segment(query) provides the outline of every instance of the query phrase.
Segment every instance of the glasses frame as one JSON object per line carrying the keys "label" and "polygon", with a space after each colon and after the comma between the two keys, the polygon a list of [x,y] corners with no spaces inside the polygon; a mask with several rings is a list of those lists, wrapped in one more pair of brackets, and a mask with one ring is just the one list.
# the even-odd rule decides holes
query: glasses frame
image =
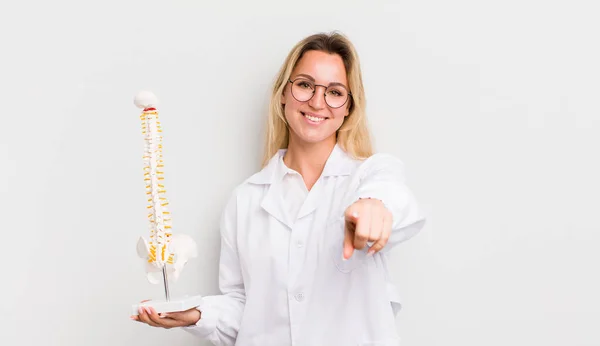
{"label": "glasses frame", "polygon": [[[303,77],[298,77],[293,80],[292,80],[288,78],[288,83],[292,84],[292,88],[290,90],[291,93],[294,98],[295,99],[299,102],[307,102],[311,100],[314,96],[316,93],[317,87],[321,87],[325,88],[324,99],[326,103],[330,108],[337,109],[342,107],[347,104],[350,99],[352,98],[352,94],[348,89],[348,88],[343,85],[340,84],[339,86],[344,88],[347,92],[347,96],[345,102],[339,106],[335,107],[331,106],[327,101],[326,94],[326,92],[329,87],[324,85],[320,85],[313,82]],[[306,80],[314,85],[314,91],[312,92],[312,96],[306,100],[302,101],[295,97],[294,93],[293,92],[293,86],[295,82],[300,79],[302,79]]]}

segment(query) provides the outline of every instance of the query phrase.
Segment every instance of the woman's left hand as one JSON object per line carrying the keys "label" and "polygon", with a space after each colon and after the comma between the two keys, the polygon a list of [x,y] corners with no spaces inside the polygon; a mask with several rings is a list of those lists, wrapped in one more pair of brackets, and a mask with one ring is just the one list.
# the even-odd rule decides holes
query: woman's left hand
{"label": "woman's left hand", "polygon": [[359,250],[364,248],[368,245],[367,242],[373,242],[373,244],[369,249],[368,254],[371,255],[381,250],[387,243],[391,233],[392,223],[392,214],[379,199],[364,198],[357,201],[348,207],[345,212],[345,229],[344,248],[343,255],[344,259],[349,259],[352,255],[355,249]]}
{"label": "woman's left hand", "polygon": [[[157,313],[154,308],[146,306],[139,308],[138,315],[129,316],[132,320],[144,323],[154,327],[159,327],[167,329],[179,327],[190,326],[196,324],[201,317],[201,312],[195,308],[192,308],[181,312]],[[148,301],[149,300],[145,300],[141,303]]]}

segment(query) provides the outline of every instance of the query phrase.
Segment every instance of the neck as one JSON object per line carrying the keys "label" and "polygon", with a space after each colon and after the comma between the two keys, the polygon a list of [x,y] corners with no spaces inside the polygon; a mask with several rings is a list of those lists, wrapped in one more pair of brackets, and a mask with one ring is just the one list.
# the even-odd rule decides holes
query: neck
{"label": "neck", "polygon": [[301,174],[308,189],[310,190],[322,173],[327,160],[335,146],[337,137],[333,136],[329,139],[318,143],[298,143],[291,138],[285,155],[283,160],[287,167],[296,171]]}

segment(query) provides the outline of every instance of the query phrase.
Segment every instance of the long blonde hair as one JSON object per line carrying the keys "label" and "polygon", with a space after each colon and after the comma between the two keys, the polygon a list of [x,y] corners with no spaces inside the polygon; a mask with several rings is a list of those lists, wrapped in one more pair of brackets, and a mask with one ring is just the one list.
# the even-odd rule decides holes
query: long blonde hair
{"label": "long blonde hair", "polygon": [[271,158],[279,149],[287,148],[289,141],[289,130],[285,118],[281,98],[290,76],[297,63],[307,51],[315,50],[333,54],[338,54],[343,60],[345,67],[350,90],[352,95],[349,101],[349,115],[345,117],[344,121],[337,133],[337,143],[350,155],[359,159],[367,158],[373,154],[372,144],[366,118],[366,102],[359,59],[355,48],[348,38],[337,32],[315,34],[307,37],[296,44],[288,55],[279,71],[273,85],[268,114],[266,133],[266,146],[262,165],[265,166]]}

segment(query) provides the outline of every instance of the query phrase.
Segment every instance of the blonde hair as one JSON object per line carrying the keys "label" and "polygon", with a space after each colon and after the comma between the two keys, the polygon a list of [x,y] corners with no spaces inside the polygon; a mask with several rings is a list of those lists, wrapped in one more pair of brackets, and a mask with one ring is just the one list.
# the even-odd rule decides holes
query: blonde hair
{"label": "blonde hair", "polygon": [[372,144],[366,118],[366,102],[359,59],[355,48],[348,38],[338,32],[316,34],[306,37],[295,45],[288,55],[279,71],[273,85],[268,114],[266,133],[266,146],[262,165],[265,166],[275,153],[280,149],[287,148],[289,141],[289,131],[285,117],[281,98],[293,70],[298,62],[307,51],[315,50],[338,55],[342,58],[346,71],[350,91],[352,95],[349,100],[349,112],[337,133],[337,142],[341,148],[354,158],[363,159],[373,155]]}

